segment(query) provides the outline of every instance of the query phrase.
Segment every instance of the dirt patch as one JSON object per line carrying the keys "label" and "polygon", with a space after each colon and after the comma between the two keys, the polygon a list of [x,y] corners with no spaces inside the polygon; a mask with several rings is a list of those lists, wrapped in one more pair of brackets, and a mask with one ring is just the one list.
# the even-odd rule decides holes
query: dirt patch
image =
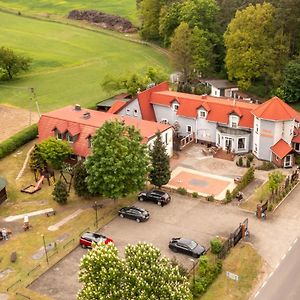
{"label": "dirt patch", "polygon": [[71,19],[80,20],[84,20],[92,24],[100,27],[106,29],[108,29],[124,33],[130,33],[137,32],[137,28],[133,26],[133,24],[129,21],[121,17],[113,15],[102,13],[104,12],[93,10],[73,10],[69,13],[68,18]]}
{"label": "dirt patch", "polygon": [[27,127],[31,124],[36,123],[38,122],[39,118],[38,114],[34,112],[31,112],[27,110],[8,106],[4,105],[0,105],[0,126],[1,130],[0,141],[1,142],[7,139],[18,132]]}

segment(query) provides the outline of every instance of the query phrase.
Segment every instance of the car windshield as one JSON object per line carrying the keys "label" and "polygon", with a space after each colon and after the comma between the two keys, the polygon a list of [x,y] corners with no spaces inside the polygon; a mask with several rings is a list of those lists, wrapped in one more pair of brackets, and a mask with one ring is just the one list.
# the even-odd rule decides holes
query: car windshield
{"label": "car windshield", "polygon": [[95,240],[96,243],[99,243],[104,242],[105,239],[104,238],[100,236],[101,237],[97,237]]}
{"label": "car windshield", "polygon": [[197,243],[191,240],[191,241],[188,242],[187,246],[191,249],[195,249],[197,247]]}

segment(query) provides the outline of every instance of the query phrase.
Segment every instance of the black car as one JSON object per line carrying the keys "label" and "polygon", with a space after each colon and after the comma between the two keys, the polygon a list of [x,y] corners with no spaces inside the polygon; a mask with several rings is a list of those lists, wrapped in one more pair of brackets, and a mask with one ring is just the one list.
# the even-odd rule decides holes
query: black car
{"label": "black car", "polygon": [[179,238],[172,238],[172,239],[169,243],[169,247],[172,251],[176,252],[180,252],[194,257],[197,258],[204,254],[205,254],[206,251],[205,248],[194,241],[189,239]]}
{"label": "black car", "polygon": [[138,221],[136,222],[141,222],[145,221],[149,219],[150,215],[148,211],[142,208],[134,207],[136,206],[132,206],[130,207],[124,207],[119,210],[119,216],[123,218],[125,217],[131,219]]}
{"label": "black car", "polygon": [[138,195],[138,200],[141,201],[151,201],[161,206],[163,206],[171,201],[171,196],[167,193],[159,190],[151,189],[153,190],[142,192],[141,191]]}

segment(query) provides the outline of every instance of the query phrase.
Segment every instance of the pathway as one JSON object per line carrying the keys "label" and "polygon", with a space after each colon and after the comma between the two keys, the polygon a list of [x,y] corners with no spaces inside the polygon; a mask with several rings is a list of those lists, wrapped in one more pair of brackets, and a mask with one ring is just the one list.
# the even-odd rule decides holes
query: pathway
{"label": "pathway", "polygon": [[84,211],[81,209],[76,210],[75,212],[68,216],[62,219],[62,220],[55,224],[48,227],[48,230],[51,231],[55,231],[57,230],[62,226],[68,222],[76,217]]}
{"label": "pathway", "polygon": [[47,209],[35,211],[27,213],[11,216],[5,218],[4,221],[7,222],[11,222],[22,219],[26,216],[30,217],[39,215],[49,213],[54,211],[53,208],[47,208]]}

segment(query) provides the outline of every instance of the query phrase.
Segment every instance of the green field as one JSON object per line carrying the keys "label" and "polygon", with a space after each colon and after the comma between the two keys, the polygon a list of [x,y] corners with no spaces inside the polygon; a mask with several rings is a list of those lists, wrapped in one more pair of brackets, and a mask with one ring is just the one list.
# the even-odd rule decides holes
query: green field
{"label": "green field", "polygon": [[134,0],[111,0],[107,1],[103,0],[67,0],[63,1],[51,0],[0,0],[0,8],[8,9],[12,9],[23,13],[44,15],[49,14],[61,15],[63,16],[67,15],[70,10],[75,9],[93,9],[102,11],[108,13],[121,16],[128,19],[136,24],[137,20],[136,1]]}
{"label": "green field", "polygon": [[78,103],[84,106],[90,106],[110,95],[102,91],[100,84],[106,74],[119,75],[145,70],[150,66],[161,66],[168,69],[168,59],[163,55],[150,47],[131,42],[98,32],[57,23],[37,20],[0,12],[0,45],[9,47],[33,59],[32,68],[29,72],[10,82],[0,82],[0,103],[8,103],[20,107],[30,108],[34,106],[29,101],[29,87],[35,88],[40,107],[43,112],[66,105]]}

